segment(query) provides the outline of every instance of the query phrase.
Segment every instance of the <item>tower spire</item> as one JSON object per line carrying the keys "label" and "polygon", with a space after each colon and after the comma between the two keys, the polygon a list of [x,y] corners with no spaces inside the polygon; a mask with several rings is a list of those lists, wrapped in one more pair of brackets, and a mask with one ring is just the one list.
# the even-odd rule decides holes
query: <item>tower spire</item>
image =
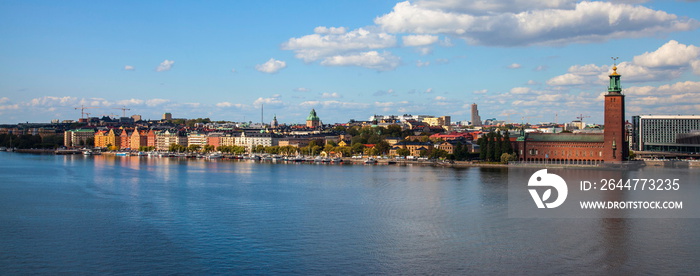
{"label": "tower spire", "polygon": [[613,58],[614,64],[612,68],[613,72],[609,75],[610,79],[610,84],[608,88],[608,94],[621,94],[622,90],[620,83],[620,74],[618,74],[616,70],[617,70],[616,61],[620,57],[611,57],[612,60]]}

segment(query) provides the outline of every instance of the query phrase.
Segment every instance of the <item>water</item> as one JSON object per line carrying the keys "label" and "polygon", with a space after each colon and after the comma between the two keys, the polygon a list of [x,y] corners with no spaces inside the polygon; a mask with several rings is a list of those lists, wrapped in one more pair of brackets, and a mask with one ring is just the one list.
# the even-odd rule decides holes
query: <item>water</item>
{"label": "water", "polygon": [[700,219],[508,219],[507,196],[508,169],[469,168],[460,169],[407,166],[276,164],[229,161],[184,160],[161,158],[97,156],[93,157],[0,153],[0,274],[390,274],[646,274],[697,274],[700,268]]}

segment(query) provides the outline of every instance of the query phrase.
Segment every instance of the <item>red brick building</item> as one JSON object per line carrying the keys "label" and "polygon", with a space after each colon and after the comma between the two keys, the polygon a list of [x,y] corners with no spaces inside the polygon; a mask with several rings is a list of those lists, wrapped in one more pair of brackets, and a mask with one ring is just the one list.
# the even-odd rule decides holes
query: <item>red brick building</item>
{"label": "red brick building", "polygon": [[568,133],[551,134],[539,133],[525,134],[518,138],[513,148],[521,161],[546,162],[568,164],[593,164],[604,162],[625,161],[628,156],[628,148],[625,130],[624,98],[620,84],[620,76],[616,71],[617,67],[613,66],[613,71],[610,75],[610,85],[605,96],[604,115],[604,133],[600,134]]}

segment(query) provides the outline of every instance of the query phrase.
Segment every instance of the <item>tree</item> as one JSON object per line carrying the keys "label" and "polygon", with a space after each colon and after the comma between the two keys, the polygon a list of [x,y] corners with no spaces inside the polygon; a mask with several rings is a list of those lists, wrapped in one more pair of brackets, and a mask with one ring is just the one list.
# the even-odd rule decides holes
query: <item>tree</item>
{"label": "tree", "polygon": [[503,140],[500,131],[497,131],[494,137],[494,158],[493,156],[494,161],[500,160],[500,158],[503,152],[502,150],[503,146]]}
{"label": "tree", "polygon": [[180,152],[188,150],[186,149],[188,148],[182,145],[174,143],[169,146],[169,151],[174,152]]}
{"label": "tree", "polygon": [[495,152],[495,146],[494,137],[493,133],[489,133],[487,136],[486,143],[486,159],[487,161],[491,161],[495,160],[494,154]]}
{"label": "tree", "polygon": [[363,144],[359,143],[355,143],[351,145],[352,151],[354,153],[362,153],[364,150],[365,146]]}
{"label": "tree", "polygon": [[409,155],[410,155],[410,150],[406,148],[400,148],[396,150],[396,154],[400,155],[401,156],[405,157]]}
{"label": "tree", "polygon": [[187,151],[192,152],[196,152],[200,150],[201,148],[201,146],[196,144],[192,144],[187,147]]}
{"label": "tree", "polygon": [[487,148],[487,138],[484,134],[481,138],[479,138],[477,142],[479,146],[479,159],[484,160],[486,160]]}
{"label": "tree", "polygon": [[504,153],[512,154],[513,152],[512,144],[511,143],[509,134],[508,130],[507,132],[506,130],[503,138],[502,151]]}
{"label": "tree", "polygon": [[389,151],[391,147],[388,142],[384,141],[386,140],[382,140],[375,144],[375,148],[378,150],[379,154],[387,154]]}
{"label": "tree", "polygon": [[503,153],[500,158],[501,163],[507,164],[508,162],[512,161],[516,161],[517,159],[517,158],[514,154],[504,153]]}
{"label": "tree", "polygon": [[204,145],[203,150],[205,152],[211,152],[215,150],[215,147],[212,145]]}

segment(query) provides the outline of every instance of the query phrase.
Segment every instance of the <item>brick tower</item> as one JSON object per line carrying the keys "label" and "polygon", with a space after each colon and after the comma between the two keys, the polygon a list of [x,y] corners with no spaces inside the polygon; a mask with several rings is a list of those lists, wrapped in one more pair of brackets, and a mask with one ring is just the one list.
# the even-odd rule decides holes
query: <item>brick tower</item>
{"label": "brick tower", "polygon": [[604,125],[604,140],[603,157],[604,161],[622,161],[627,160],[628,154],[628,149],[625,132],[625,110],[624,97],[620,83],[620,75],[616,72],[617,68],[614,64],[613,71],[609,76],[610,80],[610,84],[608,88],[608,92],[605,96]]}

